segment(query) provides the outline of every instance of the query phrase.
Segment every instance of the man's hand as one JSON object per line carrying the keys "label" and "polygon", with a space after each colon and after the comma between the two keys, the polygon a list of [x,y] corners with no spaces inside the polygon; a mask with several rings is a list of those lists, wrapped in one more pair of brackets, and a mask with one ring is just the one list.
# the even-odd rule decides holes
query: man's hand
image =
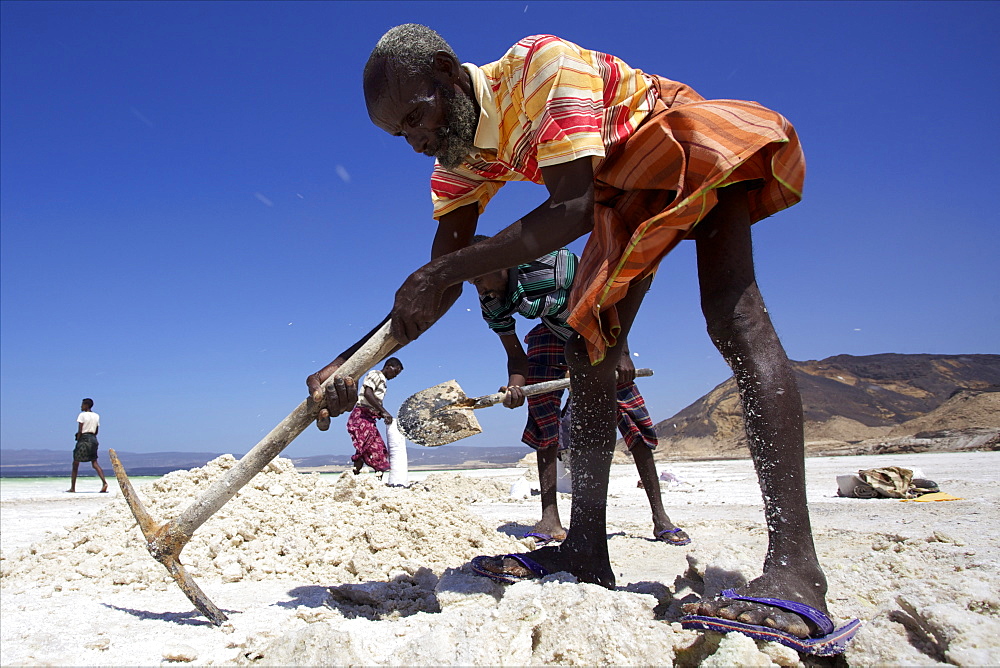
{"label": "man's hand", "polygon": [[329,429],[331,418],[353,409],[357,402],[358,396],[356,381],[349,377],[338,377],[324,389],[321,387],[323,382],[339,368],[343,361],[338,359],[323,369],[309,376],[306,381],[310,397],[320,408],[316,421],[317,427],[324,432]]}
{"label": "man's hand", "polygon": [[617,380],[618,386],[633,383],[636,375],[634,365],[627,347],[622,353],[616,366]]}
{"label": "man's hand", "polygon": [[383,417],[385,422],[387,426],[392,424],[392,423],[394,419],[392,415],[386,411],[386,412],[383,413]]}
{"label": "man's hand", "polygon": [[432,264],[428,264],[411,274],[397,291],[391,316],[392,322],[392,336],[402,345],[409,343],[417,338],[440,318],[454,300],[448,301],[446,306],[442,296],[447,286],[440,285],[437,279],[438,272],[430,268]]}
{"label": "man's hand", "polygon": [[514,385],[499,387],[499,391],[505,393],[503,401],[504,406],[511,409],[517,408],[523,405],[525,400],[525,396],[522,387]]}
{"label": "man's hand", "polygon": [[525,401],[525,397],[523,387],[526,383],[526,378],[521,374],[510,374],[507,385],[498,390],[505,393],[503,401],[504,406],[511,409],[519,407],[523,405]]}

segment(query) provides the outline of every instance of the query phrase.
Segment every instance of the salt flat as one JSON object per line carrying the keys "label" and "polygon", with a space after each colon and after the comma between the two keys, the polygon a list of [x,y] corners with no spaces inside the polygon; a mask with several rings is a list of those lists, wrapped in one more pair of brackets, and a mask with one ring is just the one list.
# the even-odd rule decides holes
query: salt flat
{"label": "salt flat", "polygon": [[[597,663],[644,665],[753,663],[795,665],[799,658],[784,648],[743,638],[680,630],[680,603],[757,576],[766,546],[759,489],[749,460],[661,463],[684,482],[662,488],[670,517],[693,537],[692,545],[678,548],[653,541],[647,503],[632,466],[613,466],[609,498],[609,546],[620,589],[613,592],[560,579],[503,587],[469,574],[463,567],[472,555],[527,550],[531,541],[518,539],[538,519],[538,496],[514,501],[506,492],[525,470],[487,470],[435,476],[422,473],[411,489],[386,489],[370,477],[303,476],[285,463],[260,476],[197,532],[182,556],[206,592],[231,618],[220,630],[204,621],[145,549],[119,493],[68,495],[56,489],[31,495],[2,494],[0,641],[3,665],[154,665],[170,659],[222,665],[329,664],[463,665]],[[829,605],[835,619],[863,618],[867,623],[846,654],[847,663],[861,665],[979,665],[1000,663],[1000,522],[997,517],[999,452],[824,458],[807,459],[808,497],[818,549],[830,582]],[[924,503],[837,498],[836,475],[890,464],[916,469],[962,501]],[[161,518],[180,512],[212,474],[181,473],[141,492]],[[564,518],[569,518],[569,496],[560,498]]]}

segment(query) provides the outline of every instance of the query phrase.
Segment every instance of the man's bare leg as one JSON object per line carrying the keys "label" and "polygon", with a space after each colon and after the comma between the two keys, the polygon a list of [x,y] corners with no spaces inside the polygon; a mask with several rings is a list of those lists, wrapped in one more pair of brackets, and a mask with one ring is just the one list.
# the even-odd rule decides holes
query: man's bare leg
{"label": "man's bare leg", "polygon": [[75,487],[78,474],[79,462],[74,461],[72,466],[71,481],[71,488],[66,492],[74,493],[76,492]]}
{"label": "man's bare leg", "polygon": [[99,493],[108,493],[108,484],[102,469],[96,458],[92,462],[93,467],[99,476],[102,482],[102,488]]}
{"label": "man's bare leg", "polygon": [[664,508],[661,495],[661,490],[652,450],[644,445],[638,445],[630,450],[650,505],[654,529],[654,537],[669,543],[685,544],[691,540],[683,530],[667,533],[671,530],[677,528],[671,521]]}
{"label": "man's bare leg", "polygon": [[[557,547],[549,546],[527,553],[528,557],[551,572],[567,571],[583,582],[598,584],[610,588],[615,587],[615,577],[610,562],[607,546],[606,511],[609,472],[616,439],[617,410],[616,369],[621,352],[620,342],[625,340],[651,279],[645,279],[631,287],[625,298],[616,305],[621,327],[618,345],[608,350],[605,359],[597,365],[590,365],[584,341],[576,334],[566,344],[566,360],[571,372],[574,407],[572,413],[571,439],[573,444],[573,494],[570,525],[566,540]],[[495,572],[527,576],[527,569],[512,558],[497,558],[487,568]]]}
{"label": "man's bare leg", "polygon": [[562,526],[559,514],[557,499],[557,446],[536,449],[537,464],[541,494],[542,514],[541,520],[532,529],[533,533],[550,536],[555,540],[563,540],[566,536],[566,529]]}
{"label": "man's bare leg", "polygon": [[[749,219],[744,187],[739,185],[719,191],[719,203],[696,229],[698,266],[702,305],[711,338],[732,369],[740,392],[750,449],[762,490],[769,542],[762,575],[736,591],[742,595],[793,600],[827,611],[825,600],[827,584],[815,551],[806,500],[801,400],[788,359],[773,328],[755,280]],[[803,637],[810,633],[809,625],[797,615],[761,604],[716,598],[685,606],[685,612],[769,626]]]}

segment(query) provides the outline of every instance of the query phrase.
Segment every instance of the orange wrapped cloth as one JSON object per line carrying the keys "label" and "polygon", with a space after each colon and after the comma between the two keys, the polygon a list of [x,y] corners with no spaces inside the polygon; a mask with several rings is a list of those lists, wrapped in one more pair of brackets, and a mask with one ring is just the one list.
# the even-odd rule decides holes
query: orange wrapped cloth
{"label": "orange wrapped cloth", "polygon": [[734,100],[706,100],[682,83],[656,77],[660,98],[650,114],[620,148],[601,162],[595,175],[595,225],[584,250],[571,297],[570,326],[586,338],[592,364],[604,359],[607,347],[615,346],[620,329],[614,305],[625,296],[630,285],[654,272],[660,261],[699,223],[718,201],[714,189],[740,182],[755,182],[748,194],[751,220],[755,222],[800,201],[805,173],[804,157],[794,127],[782,116],[754,102]]}

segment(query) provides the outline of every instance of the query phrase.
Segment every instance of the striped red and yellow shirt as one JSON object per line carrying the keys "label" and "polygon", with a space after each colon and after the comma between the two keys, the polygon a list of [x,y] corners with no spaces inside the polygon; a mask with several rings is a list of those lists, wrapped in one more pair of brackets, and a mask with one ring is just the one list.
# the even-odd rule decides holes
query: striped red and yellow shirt
{"label": "striped red and yellow shirt", "polygon": [[435,219],[468,203],[477,203],[480,213],[506,180],[543,182],[540,168],[591,156],[596,170],[602,159],[633,132],[653,107],[658,95],[648,76],[611,55],[585,49],[549,34],[523,38],[498,61],[479,67],[465,63],[481,110],[474,143],[480,151],[451,172],[436,164],[431,181]]}

